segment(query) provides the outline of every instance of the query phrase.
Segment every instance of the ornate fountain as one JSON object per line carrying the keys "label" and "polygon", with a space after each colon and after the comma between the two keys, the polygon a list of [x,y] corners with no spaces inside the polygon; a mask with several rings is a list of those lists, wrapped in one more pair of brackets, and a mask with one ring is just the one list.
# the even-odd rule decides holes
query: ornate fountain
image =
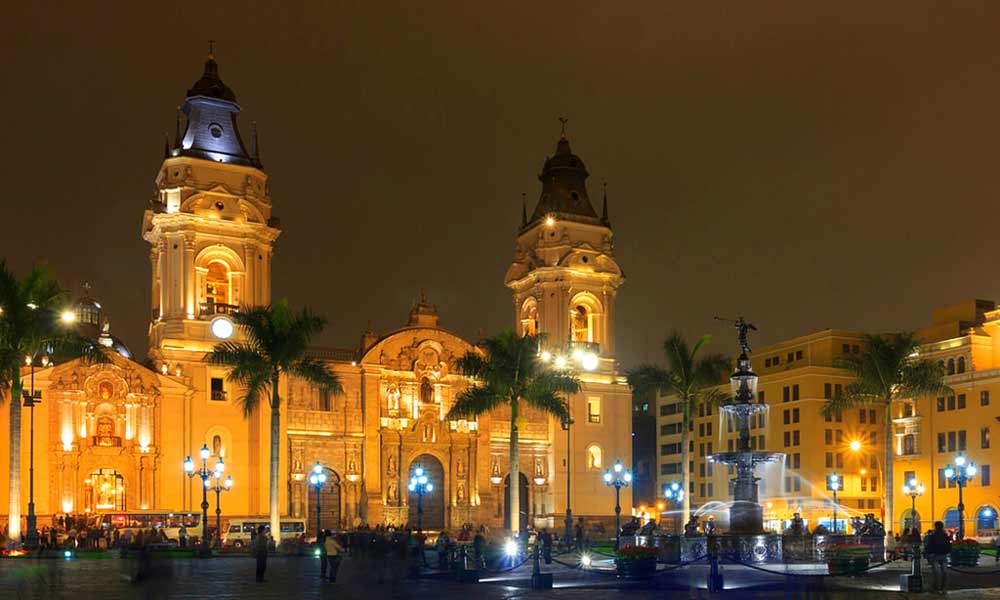
{"label": "ornate fountain", "polygon": [[763,510],[758,500],[758,479],[755,475],[756,466],[765,463],[783,461],[786,454],[751,450],[750,441],[750,423],[757,413],[766,410],[766,405],[755,402],[758,376],[753,372],[748,356],[750,349],[747,331],[755,328],[741,317],[735,323],[739,331],[740,354],[735,371],[730,378],[733,395],[731,403],[721,406],[719,410],[734,419],[738,438],[735,451],[714,454],[708,457],[709,461],[735,467],[735,477],[732,481],[734,501],[730,509],[730,534],[749,534],[754,535],[763,533]]}
{"label": "ornate fountain", "polygon": [[756,467],[761,464],[784,461],[785,453],[757,451],[751,449],[750,438],[750,422],[758,413],[766,410],[766,405],[755,402],[758,377],[753,371],[748,356],[751,350],[748,339],[748,331],[757,329],[742,318],[735,320],[741,352],[738,359],[736,369],[730,378],[733,400],[720,408],[723,413],[734,420],[738,438],[735,451],[714,454],[708,457],[709,462],[735,467],[735,477],[731,480],[734,500],[729,510],[729,528],[727,532],[718,536],[722,553],[735,559],[750,562],[765,562],[780,561],[782,554],[781,535],[765,534],[763,527],[763,510],[758,498],[758,486],[760,478],[755,475]]}

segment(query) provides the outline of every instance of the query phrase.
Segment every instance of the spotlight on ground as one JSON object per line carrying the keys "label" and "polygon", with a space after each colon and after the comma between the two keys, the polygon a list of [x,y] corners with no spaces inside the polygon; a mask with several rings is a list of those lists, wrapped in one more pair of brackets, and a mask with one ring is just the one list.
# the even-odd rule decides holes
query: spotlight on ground
{"label": "spotlight on ground", "polygon": [[71,550],[67,549],[66,551],[65,549],[63,554],[65,559],[70,559],[74,556]]}
{"label": "spotlight on ground", "polygon": [[592,557],[588,554],[582,554],[580,558],[580,564],[585,568],[589,568],[592,564]]}
{"label": "spotlight on ground", "polygon": [[504,546],[504,552],[507,556],[511,557],[515,557],[518,553],[518,547],[517,543],[513,540],[508,540]]}

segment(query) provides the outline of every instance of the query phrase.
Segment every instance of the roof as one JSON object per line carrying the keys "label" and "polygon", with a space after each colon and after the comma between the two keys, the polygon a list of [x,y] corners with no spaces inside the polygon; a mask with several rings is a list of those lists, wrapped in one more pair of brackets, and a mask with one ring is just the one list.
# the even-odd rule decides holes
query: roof
{"label": "roof", "polygon": [[546,158],[541,172],[538,177],[542,184],[542,190],[538,202],[530,220],[531,223],[541,220],[551,213],[563,216],[582,217],[584,221],[601,222],[589,199],[585,181],[590,176],[582,159],[572,152],[568,139],[563,134],[558,141],[555,154]]}
{"label": "roof", "polygon": [[235,94],[219,77],[218,66],[214,59],[214,55],[210,54],[205,63],[204,72],[201,78],[197,80],[187,93],[187,97],[202,96],[223,100],[235,103],[237,102]]}

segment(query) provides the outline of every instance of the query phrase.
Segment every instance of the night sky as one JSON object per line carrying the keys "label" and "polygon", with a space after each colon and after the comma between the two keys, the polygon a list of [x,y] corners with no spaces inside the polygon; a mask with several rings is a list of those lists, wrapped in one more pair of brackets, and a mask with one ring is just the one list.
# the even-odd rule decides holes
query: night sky
{"label": "night sky", "polygon": [[238,94],[244,140],[256,119],[275,208],[283,227],[273,267],[275,296],[310,305],[331,320],[320,343],[353,347],[370,318],[380,334],[402,325],[422,286],[439,309],[443,325],[467,337],[512,325],[511,300],[501,281],[512,257],[523,192],[532,208],[541,186],[535,177],[559,138],[559,116],[569,117],[568,138],[591,172],[590,195],[597,203],[606,178],[618,260],[628,277],[618,302],[618,355],[627,363],[660,358],[659,343],[672,326],[688,334],[725,333],[716,349],[732,353],[736,339],[711,316],[743,314],[758,326],[758,345],[832,327],[889,331],[924,326],[935,306],[973,298],[1000,299],[1000,274],[995,263],[1000,134],[1000,2],[842,2],[689,2],[360,2],[287,9],[293,2],[247,10],[254,3],[13,3],[0,23],[3,131],[0,141],[3,219],[0,252],[20,272],[44,260],[74,292],[87,280],[111,316],[112,330],[144,356],[150,290],[148,248],[139,231],[162,157],[163,138],[188,87],[200,76],[209,39],[215,39],[221,77]]}

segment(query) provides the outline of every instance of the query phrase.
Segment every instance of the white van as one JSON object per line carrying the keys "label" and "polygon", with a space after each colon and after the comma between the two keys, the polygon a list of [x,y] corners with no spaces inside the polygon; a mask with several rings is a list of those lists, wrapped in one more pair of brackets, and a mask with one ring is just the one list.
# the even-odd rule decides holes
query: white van
{"label": "white van", "polygon": [[[260,526],[264,526],[266,531],[270,532],[269,521],[260,519],[231,519],[222,537],[222,544],[239,548],[249,546],[252,535]],[[275,540],[276,544],[283,540],[297,538],[305,532],[305,519],[281,519],[280,524],[280,540]]]}

